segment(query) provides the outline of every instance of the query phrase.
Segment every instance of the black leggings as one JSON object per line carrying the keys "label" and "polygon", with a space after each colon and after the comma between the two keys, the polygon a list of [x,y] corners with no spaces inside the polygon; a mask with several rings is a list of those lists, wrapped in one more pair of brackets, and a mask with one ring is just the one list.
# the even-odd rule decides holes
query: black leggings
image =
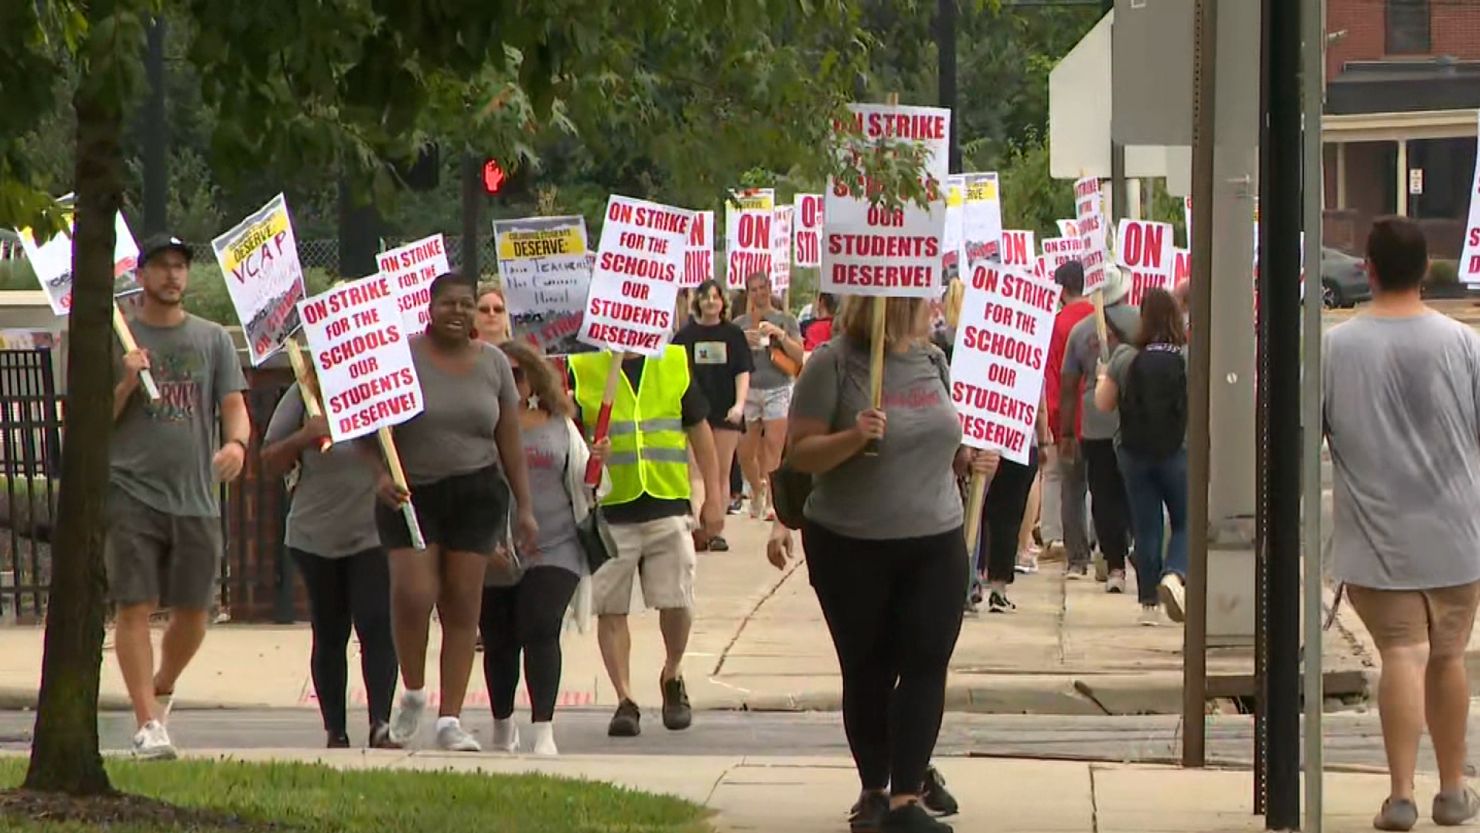
{"label": "black leggings", "polygon": [[532,567],[517,585],[506,587],[484,587],[480,627],[484,645],[484,671],[494,717],[501,720],[512,717],[520,675],[521,650],[530,697],[533,722],[550,722],[553,717],[561,679],[562,665],[560,634],[564,614],[580,581],[574,573],[558,567]]}
{"label": "black leggings", "polygon": [[928,537],[888,540],[864,540],[838,535],[808,520],[801,532],[809,574],[834,643],[842,673],[844,728],[864,790],[892,789],[895,794],[919,793],[941,724],[948,665],[960,631],[967,578],[964,537],[960,529]]}
{"label": "black leggings", "polygon": [[1012,583],[1014,579],[1017,550],[1023,519],[1032,485],[1038,473],[1038,450],[1035,446],[1030,452],[1029,464],[1022,465],[1003,458],[988,488],[983,508],[982,527],[985,533],[980,539],[977,568],[979,572],[985,571],[988,581]]}
{"label": "black leggings", "polygon": [[303,577],[309,598],[312,635],[311,673],[325,729],[339,736],[346,733],[346,690],[348,683],[347,647],[352,625],[360,644],[362,672],[371,725],[389,722],[398,671],[390,618],[390,587],[387,556],[383,549],[377,548],[346,557],[327,558],[296,549],[289,550]]}
{"label": "black leggings", "polygon": [[1105,557],[1108,569],[1124,571],[1131,540],[1131,516],[1127,494],[1113,440],[1082,440],[1081,447],[1085,459],[1088,485],[1091,496],[1091,513],[1100,550]]}

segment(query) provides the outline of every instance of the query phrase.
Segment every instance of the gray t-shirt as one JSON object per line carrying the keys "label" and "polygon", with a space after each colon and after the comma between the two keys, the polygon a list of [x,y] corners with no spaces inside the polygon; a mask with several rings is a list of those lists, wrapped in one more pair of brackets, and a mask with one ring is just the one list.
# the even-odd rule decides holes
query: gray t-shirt
{"label": "gray t-shirt", "polygon": [[[299,458],[300,470],[292,496],[285,537],[286,546],[321,557],[334,558],[358,554],[378,547],[380,543],[374,519],[375,479],[372,468],[354,443],[338,443],[322,454],[315,446],[303,451]],[[298,385],[292,385],[284,394],[272,416],[263,439],[264,445],[280,442],[299,430],[304,420],[303,400]]]}
{"label": "gray t-shirt", "polygon": [[[1094,401],[1100,346],[1094,315],[1090,314],[1072,328],[1065,349],[1063,374],[1076,373],[1081,377],[1083,392],[1079,406],[1083,413],[1081,420],[1081,440],[1106,440],[1115,438],[1119,428],[1118,412],[1104,412],[1095,407]],[[1116,326],[1127,341],[1134,339],[1139,331],[1139,314],[1136,308],[1123,304],[1117,304],[1105,308],[1107,323]]]}
{"label": "gray t-shirt", "polygon": [[1467,326],[1434,312],[1407,318],[1360,316],[1331,329],[1323,338],[1323,413],[1334,473],[1334,513],[1333,546],[1336,577],[1357,586],[1390,590],[1450,587],[1480,580],[1480,515],[1474,503],[1480,492],[1480,337]]}
{"label": "gray t-shirt", "polygon": [[[877,456],[858,455],[816,478],[804,511],[807,518],[838,534],[866,540],[884,540],[930,536],[960,528],[964,513],[952,466],[962,438],[959,419],[942,376],[945,358],[934,346],[923,345],[904,353],[887,352],[883,380],[883,408],[889,422]],[[807,363],[795,387],[790,417],[822,421],[834,432],[853,427],[858,413],[869,405],[869,354],[842,337],[818,349]]]}
{"label": "gray t-shirt", "polygon": [[585,572],[583,553],[577,540],[575,522],[571,500],[566,487],[566,477],[571,433],[564,417],[555,416],[535,428],[525,430],[522,435],[535,517],[539,527],[538,556],[523,558],[525,567],[555,566],[582,576]]}
{"label": "gray t-shirt", "polygon": [[[754,368],[751,376],[750,390],[771,390],[792,384],[792,378],[778,368],[771,359],[771,345],[752,349]],[[788,313],[774,310],[763,315],[763,319],[779,327],[791,338],[800,340],[800,332],[797,320]],[[743,330],[753,329],[752,318],[749,314],[734,318],[734,323]]]}
{"label": "gray t-shirt", "polygon": [[451,373],[442,369],[428,353],[432,349],[425,336],[417,335],[410,338],[410,346],[425,405],[424,412],[394,428],[394,437],[408,482],[412,486],[429,484],[449,477],[479,471],[500,462],[495,438],[495,428],[503,409],[517,408],[518,396],[510,365],[502,350],[482,342],[475,343],[479,350],[471,370],[464,373]]}
{"label": "gray t-shirt", "polygon": [[[139,347],[149,352],[151,372],[162,396],[158,402],[150,402],[141,384],[115,423],[111,446],[110,483],[149,507],[172,516],[219,517],[219,489],[211,461],[219,446],[219,405],[227,395],[245,390],[246,384],[232,339],[222,326],[189,314],[181,325],[162,328],[131,320],[130,327]],[[114,371],[121,378],[121,354]]]}

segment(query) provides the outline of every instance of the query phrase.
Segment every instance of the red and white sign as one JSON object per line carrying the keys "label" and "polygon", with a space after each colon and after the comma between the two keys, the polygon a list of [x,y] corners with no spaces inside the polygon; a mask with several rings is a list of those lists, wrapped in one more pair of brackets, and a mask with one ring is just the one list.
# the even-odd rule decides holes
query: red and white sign
{"label": "red and white sign", "polygon": [[1082,250],[1082,241],[1078,236],[1072,237],[1049,238],[1042,241],[1042,255],[1041,260],[1045,261],[1046,274],[1051,276],[1054,271],[1067,262],[1078,259]]}
{"label": "red and white sign", "polygon": [[1080,233],[1077,220],[1069,220],[1061,219],[1056,221],[1057,226],[1062,237],[1079,237]]}
{"label": "red and white sign", "polygon": [[[73,245],[70,230],[73,219],[69,210],[67,220],[70,231],[58,233],[45,243],[38,244],[31,229],[26,227],[18,232],[22,248],[51,306],[53,313],[59,317],[69,315],[72,306],[73,260]],[[114,297],[139,291],[134,276],[140,251],[121,213],[115,214],[114,284]]]}
{"label": "red and white sign", "polygon": [[942,263],[946,279],[959,274],[964,265],[964,211],[966,183],[964,175],[952,175],[947,178],[945,228],[942,240]]}
{"label": "red and white sign", "polygon": [[598,348],[633,352],[651,356],[660,354],[670,338],[678,291],[695,212],[612,194],[609,200],[579,339]]}
{"label": "red and white sign", "polygon": [[795,242],[794,247],[794,266],[806,268],[816,268],[820,266],[820,256],[821,236],[824,218],[824,196],[820,194],[799,194],[794,197]]}
{"label": "red and white sign", "polygon": [[1188,196],[1183,198],[1184,207],[1185,240],[1187,249],[1190,251],[1192,243],[1192,235],[1193,223],[1192,198]]}
{"label": "red and white sign", "polygon": [[1076,180],[1074,187],[1074,191],[1076,211],[1076,219],[1082,220],[1086,217],[1093,214],[1103,214],[1101,187],[1099,180],[1094,177],[1087,177]]}
{"label": "red and white sign", "polygon": [[1057,285],[1034,278],[1027,271],[989,261],[974,262],[967,280],[952,361],[952,398],[962,425],[964,445],[998,451],[1008,459],[1024,465],[1029,461],[1054,319],[1061,290]]}
{"label": "red and white sign", "polygon": [[1173,287],[1178,287],[1191,280],[1191,263],[1190,250],[1178,248],[1174,250]]}
{"label": "red and white sign", "polygon": [[407,421],[424,410],[423,396],[410,351],[405,321],[398,304],[399,294],[388,275],[377,274],[300,301],[297,308],[315,365],[332,438],[338,443]]}
{"label": "red and white sign", "polygon": [[1000,257],[1000,240],[1002,232],[1001,207],[998,174],[994,172],[964,174],[965,190],[965,202],[963,212],[963,233],[966,262],[973,265],[977,260]]}
{"label": "red and white sign", "polygon": [[789,287],[791,275],[791,257],[793,242],[793,224],[795,212],[794,206],[783,205],[775,207],[772,224],[772,250],[773,258],[771,276],[772,290],[781,293]]}
{"label": "red and white sign", "polygon": [[707,280],[713,279],[715,275],[714,248],[714,232],[715,212],[711,210],[694,212],[694,222],[685,256],[684,272],[681,286],[688,288],[695,287]]}
{"label": "red and white sign", "polygon": [[405,320],[407,333],[423,332],[430,323],[430,284],[439,275],[450,271],[443,235],[439,233],[377,255],[377,262],[380,273],[388,277],[398,294],[400,311]]}
{"label": "red and white sign", "polygon": [[1034,232],[1021,230],[1008,230],[1002,232],[1001,241],[1001,260],[1004,265],[1025,268],[1032,268],[1037,257]]}
{"label": "red and white sign", "polygon": [[896,209],[869,203],[869,184],[830,180],[825,202],[820,290],[831,293],[876,296],[937,297],[944,287],[941,244],[945,223],[945,191],[948,163],[947,150],[951,113],[945,108],[851,104],[852,123],[839,126],[842,154],[865,154],[877,142],[888,140],[914,142],[926,151],[922,179],[930,201],[923,207],[909,200]]}
{"label": "red and white sign", "polygon": [[732,192],[726,203],[726,229],[727,283],[730,289],[744,289],[749,276],[758,273],[770,275],[773,271],[774,253],[772,237],[775,204],[774,189],[749,189]]}
{"label": "red and white sign", "polygon": [[1148,290],[1158,288],[1170,291],[1174,288],[1174,227],[1168,223],[1123,219],[1118,227],[1116,252],[1118,261],[1131,283],[1129,303],[1138,306]]}
{"label": "red and white sign", "polygon": [[1103,215],[1099,213],[1090,213],[1079,219],[1077,223],[1081,243],[1079,256],[1084,270],[1084,292],[1088,294],[1100,290],[1106,281],[1107,274],[1105,268],[1109,261],[1107,248],[1105,244],[1107,230]]}
{"label": "red and white sign", "polygon": [[[1477,156],[1475,175],[1472,184],[1470,206],[1462,253],[1458,266],[1458,274],[1461,282],[1468,285],[1480,284],[1480,156]],[[1476,145],[1480,145],[1479,138]]]}

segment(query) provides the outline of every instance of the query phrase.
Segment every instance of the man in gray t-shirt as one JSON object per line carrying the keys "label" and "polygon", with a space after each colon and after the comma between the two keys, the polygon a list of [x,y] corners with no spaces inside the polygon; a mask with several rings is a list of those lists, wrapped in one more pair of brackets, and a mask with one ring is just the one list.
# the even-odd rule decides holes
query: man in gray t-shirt
{"label": "man in gray t-shirt", "polygon": [[[192,250],[176,238],[160,236],[145,241],[139,260],[138,280],[143,289],[143,304],[130,327],[139,348],[123,355],[117,370],[105,555],[111,598],[117,606],[115,645],[140,731],[132,738],[135,755],[142,758],[173,758],[176,753],[164,725],[176,682],[203,639],[222,551],[218,488],[241,474],[250,437],[250,423],[242,392],[246,387],[233,341],[221,326],[185,313],[183,302]],[[162,662],[155,672],[149,618],[160,605],[171,608],[170,623],[163,640]],[[158,399],[150,399],[141,383],[141,372],[147,369],[158,388]]]}

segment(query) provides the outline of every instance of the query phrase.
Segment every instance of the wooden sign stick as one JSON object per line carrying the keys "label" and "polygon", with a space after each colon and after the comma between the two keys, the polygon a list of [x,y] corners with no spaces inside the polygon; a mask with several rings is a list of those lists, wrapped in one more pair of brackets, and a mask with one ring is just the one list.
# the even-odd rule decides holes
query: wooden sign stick
{"label": "wooden sign stick", "polygon": [[[138,350],[138,345],[134,338],[120,307],[115,302],[113,306],[113,326],[117,337],[125,352],[132,352]],[[140,380],[149,399],[157,402],[160,398],[160,392],[150,370],[146,368],[140,372]]]}
{"label": "wooden sign stick", "polygon": [[[885,354],[887,296],[875,296],[872,301],[870,376],[871,406],[874,410],[881,409]],[[871,440],[864,446],[863,455],[874,456],[878,455],[879,441]],[[888,106],[897,106],[899,98],[898,93],[890,93],[887,100]]]}
{"label": "wooden sign stick", "polygon": [[[288,357],[303,400],[305,410],[310,418],[323,416],[323,410],[314,389],[311,374],[301,348],[296,339],[289,338],[286,343]],[[320,442],[320,453],[327,452],[333,443],[331,437],[325,435]]]}
{"label": "wooden sign stick", "polygon": [[[402,464],[390,428],[384,427],[378,430],[377,435],[381,449],[386,461],[389,472],[396,486],[409,492],[409,487],[406,480]],[[402,504],[401,509],[409,530],[413,548],[420,550],[426,549],[426,543],[412,504],[410,500]]]}

